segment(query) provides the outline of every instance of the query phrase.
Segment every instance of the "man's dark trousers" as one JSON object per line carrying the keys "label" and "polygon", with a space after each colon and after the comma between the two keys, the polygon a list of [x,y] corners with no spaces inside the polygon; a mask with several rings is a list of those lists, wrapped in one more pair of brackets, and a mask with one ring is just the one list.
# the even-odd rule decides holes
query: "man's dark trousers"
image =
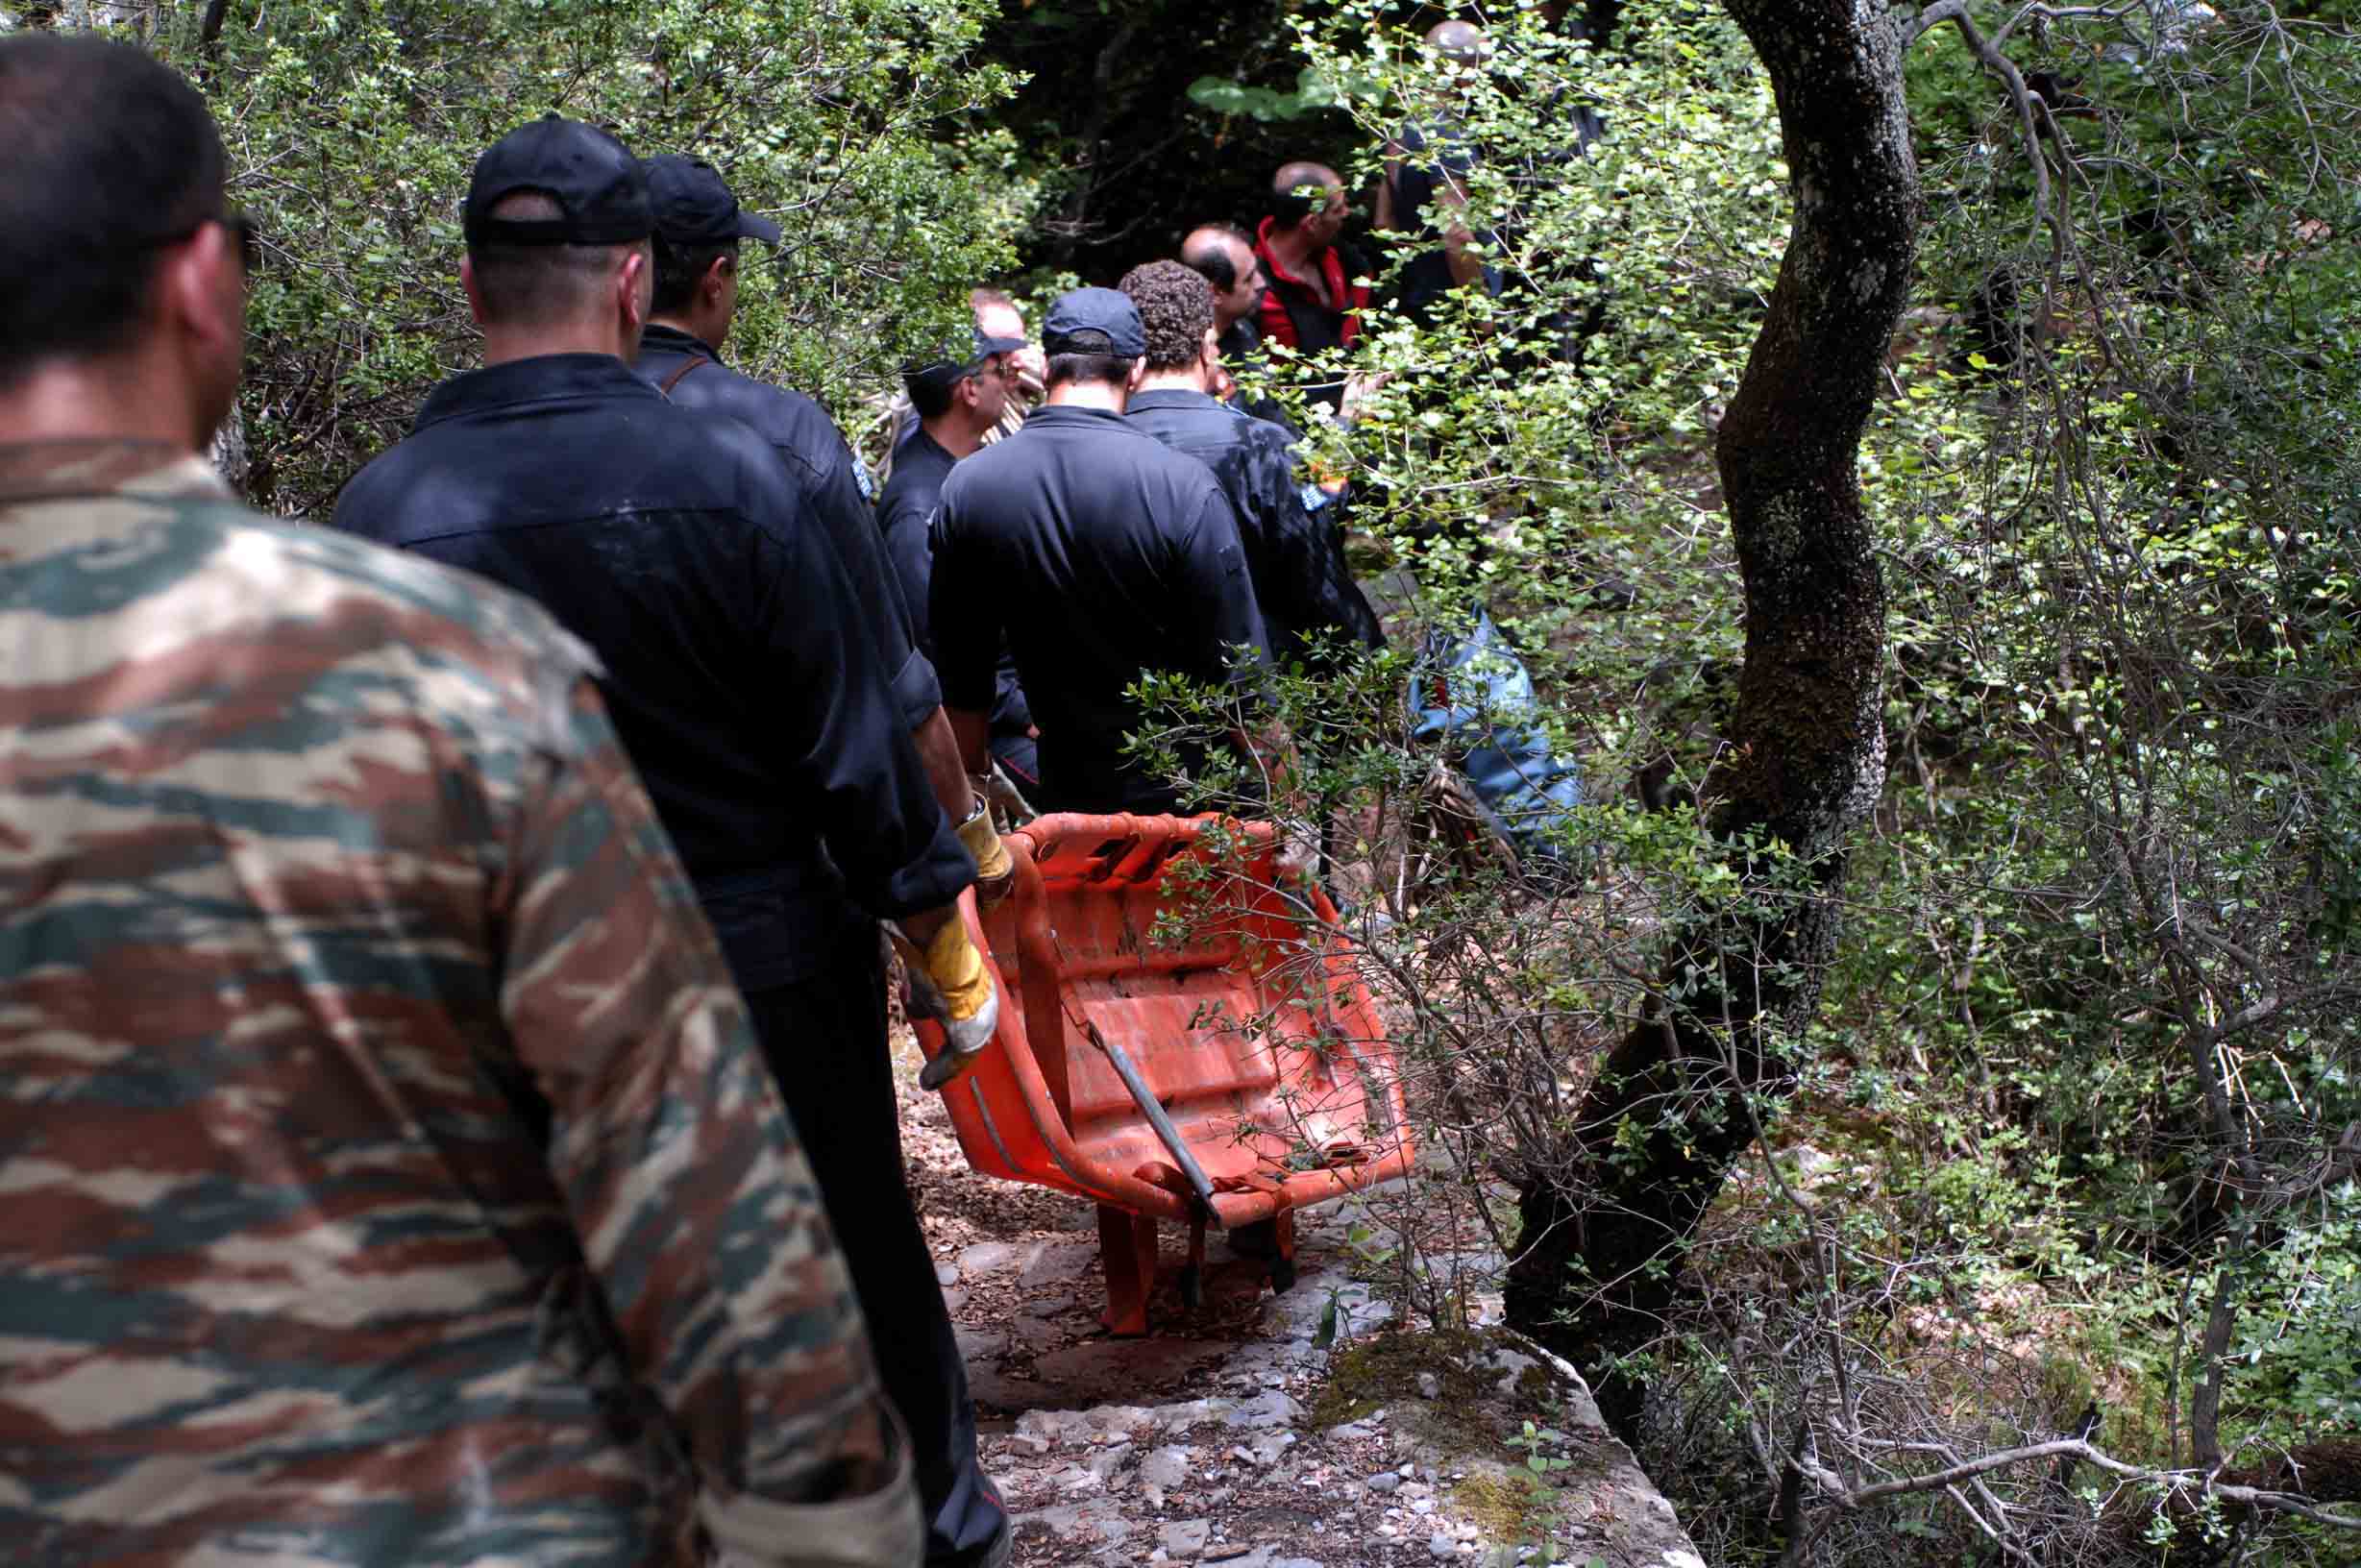
{"label": "man's dark trousers", "polygon": [[885,982],[875,926],[864,920],[846,929],[839,950],[803,979],[745,994],[754,1028],[816,1175],[875,1346],[901,1348],[877,1358],[885,1387],[911,1433],[919,1491],[929,1516],[926,1560],[930,1568],[979,1563],[1007,1518],[1000,1499],[976,1463],[975,1419],[964,1366],[927,1243],[906,1186],[885,1013]]}

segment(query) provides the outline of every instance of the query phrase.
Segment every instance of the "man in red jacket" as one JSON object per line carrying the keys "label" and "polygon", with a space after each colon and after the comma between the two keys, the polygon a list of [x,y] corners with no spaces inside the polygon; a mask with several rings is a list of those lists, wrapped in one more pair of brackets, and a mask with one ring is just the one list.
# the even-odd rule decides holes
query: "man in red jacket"
{"label": "man in red jacket", "polygon": [[[1284,344],[1306,355],[1354,344],[1362,331],[1361,311],[1368,305],[1368,289],[1357,280],[1365,270],[1357,255],[1336,243],[1350,209],[1343,184],[1334,170],[1317,163],[1296,160],[1278,169],[1272,184],[1272,213],[1259,225],[1256,251],[1268,283],[1261,304],[1259,322],[1265,343]],[[1334,408],[1341,404],[1343,378],[1334,376],[1307,388],[1313,397]]]}

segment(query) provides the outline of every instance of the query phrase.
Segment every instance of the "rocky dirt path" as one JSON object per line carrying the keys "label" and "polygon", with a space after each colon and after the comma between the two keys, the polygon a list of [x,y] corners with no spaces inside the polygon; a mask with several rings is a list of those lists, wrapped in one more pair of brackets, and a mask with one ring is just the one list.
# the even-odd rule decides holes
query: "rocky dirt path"
{"label": "rocky dirt path", "polygon": [[[915,1089],[917,1051],[902,1038],[904,1139],[910,1176],[962,1342],[981,1417],[984,1459],[1018,1517],[1018,1566],[1212,1563],[1223,1568],[1429,1568],[1440,1561],[1507,1567],[1554,1559],[1586,1568],[1705,1568],[1664,1501],[1601,1424],[1573,1370],[1525,1353],[1495,1328],[1498,1301],[1476,1297],[1477,1331],[1441,1339],[1393,1334],[1387,1306],[1355,1273],[1351,1234],[1375,1222],[1338,1204],[1299,1221],[1299,1283],[1284,1297],[1266,1288],[1261,1267],[1210,1241],[1203,1307],[1185,1311],[1168,1273],[1153,1305],[1150,1336],[1119,1341],[1103,1333],[1094,1211],[1078,1199],[976,1176],[967,1168],[938,1098]],[[1546,1489],[1525,1481],[1526,1454],[1507,1441],[1530,1419],[1541,1430]],[[1168,1271],[1180,1264],[1178,1237],[1167,1240]]]}

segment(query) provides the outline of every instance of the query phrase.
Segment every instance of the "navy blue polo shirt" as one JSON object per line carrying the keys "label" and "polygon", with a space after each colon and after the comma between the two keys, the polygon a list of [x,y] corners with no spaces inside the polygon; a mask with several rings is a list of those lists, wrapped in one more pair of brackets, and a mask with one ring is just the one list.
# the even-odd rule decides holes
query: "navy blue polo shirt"
{"label": "navy blue polo shirt", "polygon": [[800,393],[754,380],[722,363],[717,350],[685,331],[653,323],[645,331],[635,368],[642,377],[659,385],[693,359],[706,360],[674,381],[669,397],[680,406],[726,415],[754,429],[782,459],[835,548],[852,588],[853,604],[870,625],[907,728],[918,729],[942,703],[938,679],[915,634],[911,612],[881,552],[871,507],[871,486],[832,420],[815,401]]}
{"label": "navy blue polo shirt", "polygon": [[914,419],[894,446],[891,473],[876,503],[876,525],[904,602],[910,608],[912,627],[920,647],[931,656],[932,639],[928,596],[932,566],[931,522],[943,486],[957,460]]}
{"label": "navy blue polo shirt", "polygon": [[[886,553],[905,604],[910,607],[913,631],[921,650],[931,659],[934,652],[929,605],[933,559],[931,527],[944,483],[957,459],[914,421],[896,447],[892,472],[877,502],[877,522]],[[1012,658],[1003,648],[997,669],[990,732],[996,737],[1027,735],[1033,722]]]}
{"label": "navy blue polo shirt", "polygon": [[898,917],[947,903],[973,877],[973,866],[936,803],[836,553],[775,453],[746,425],[678,407],[612,355],[558,355],[519,360],[452,378],[428,396],[411,435],[368,465],[339,496],[335,527],[485,576],[535,599],[600,655],[601,687],[618,730],[696,886],[742,989],[761,990],[811,974],[864,914]]}
{"label": "navy blue polo shirt", "polygon": [[1148,672],[1175,672],[1208,682],[1222,679],[1240,644],[1263,660],[1261,617],[1232,509],[1207,468],[1166,448],[1111,411],[1051,404],[1035,410],[1020,431],[958,463],[944,483],[935,527],[930,617],[947,705],[982,713],[992,700],[995,656],[1004,632],[1040,735],[1044,804],[1051,810],[1157,814],[1176,810],[1176,793],[1125,764],[1120,747],[1144,717],[1123,690]]}
{"label": "navy blue polo shirt", "polygon": [[1165,445],[1202,463],[1212,472],[1235,512],[1264,624],[1267,647],[1281,667],[1300,657],[1305,635],[1330,640],[1340,636],[1372,649],[1385,645],[1381,625],[1351,576],[1336,527],[1307,512],[1296,477],[1290,435],[1276,425],[1244,414],[1199,391],[1160,388],[1132,395],[1125,419]]}

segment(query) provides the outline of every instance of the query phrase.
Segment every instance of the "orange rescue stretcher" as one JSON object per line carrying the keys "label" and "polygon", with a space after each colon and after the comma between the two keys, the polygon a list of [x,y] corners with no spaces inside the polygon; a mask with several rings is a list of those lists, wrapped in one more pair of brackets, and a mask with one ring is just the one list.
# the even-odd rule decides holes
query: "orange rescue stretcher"
{"label": "orange rescue stretcher", "polygon": [[[1150,940],[1173,867],[1191,860],[1212,818],[1046,815],[1005,837],[1016,870],[1013,894],[977,920],[971,899],[962,900],[973,936],[1003,982],[998,1029],[977,1064],[944,1092],[966,1159],[977,1173],[1072,1192],[1096,1204],[1109,1303],[1101,1318],[1115,1335],[1145,1334],[1161,1220],[1188,1226],[1190,1257],[1178,1282],[1186,1305],[1200,1300],[1206,1229],[1271,1222],[1274,1288],[1293,1284],[1293,1211],[1405,1174],[1414,1158],[1399,1072],[1334,908],[1320,892],[1275,889],[1269,824],[1227,823],[1244,837],[1244,863],[1222,862],[1211,919],[1194,920],[1185,946]],[[916,1031],[930,1060],[944,1048],[940,1027],[921,1018]]]}

